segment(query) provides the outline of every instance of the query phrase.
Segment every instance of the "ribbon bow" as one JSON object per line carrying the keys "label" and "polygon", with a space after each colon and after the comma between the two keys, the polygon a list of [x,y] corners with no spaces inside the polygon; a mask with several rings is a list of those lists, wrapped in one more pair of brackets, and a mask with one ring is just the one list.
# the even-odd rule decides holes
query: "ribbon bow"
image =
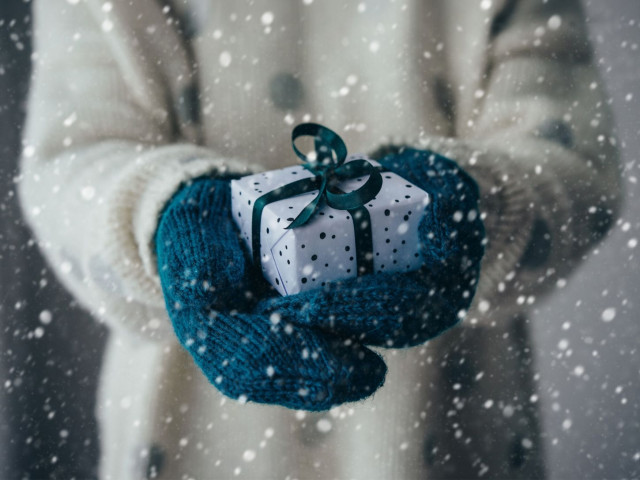
{"label": "ribbon bow", "polygon": [[[305,163],[304,168],[310,171],[315,176],[298,180],[277,188],[264,194],[255,200],[252,211],[252,235],[251,242],[254,265],[260,264],[260,249],[261,221],[263,209],[270,203],[317,190],[318,194],[285,229],[296,228],[308,222],[317,210],[323,200],[332,208],[349,211],[353,222],[356,246],[357,275],[373,272],[373,245],[370,216],[364,205],[375,197],[381,189],[383,181],[380,171],[386,171],[381,167],[376,167],[364,159],[357,159],[346,163],[347,149],[342,139],[333,131],[321,125],[313,123],[307,123],[296,126],[292,132],[292,144],[294,152]],[[296,147],[295,142],[300,136],[314,136],[315,158],[310,159]],[[368,179],[359,189],[346,193],[339,189],[337,184],[342,181],[359,177],[369,175]]]}
{"label": "ribbon bow", "polygon": [[[317,210],[323,200],[332,208],[342,210],[352,210],[363,206],[377,195],[381,189],[383,181],[379,170],[365,159],[358,159],[345,163],[347,155],[347,149],[343,140],[333,131],[321,125],[313,123],[304,123],[295,127],[292,132],[292,147],[297,156],[305,163],[303,167],[315,175],[319,183],[317,196],[304,208],[286,229],[296,228],[307,223]],[[302,136],[314,136],[315,158],[311,159],[301,152],[295,145],[295,141]],[[346,193],[337,187],[338,182],[369,175],[368,180],[356,190]]]}

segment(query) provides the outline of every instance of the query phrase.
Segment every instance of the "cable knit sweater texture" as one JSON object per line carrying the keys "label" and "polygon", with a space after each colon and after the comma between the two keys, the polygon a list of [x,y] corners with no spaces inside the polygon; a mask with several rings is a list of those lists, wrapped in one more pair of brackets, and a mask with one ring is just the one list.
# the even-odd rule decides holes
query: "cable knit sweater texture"
{"label": "cable knit sweater texture", "polygon": [[[112,328],[113,334],[105,359],[98,410],[102,424],[103,478],[139,478],[141,462],[162,478],[232,474],[244,451],[275,426],[275,438],[254,462],[242,462],[241,477],[268,471],[274,476],[392,478],[451,474],[451,465],[466,466],[476,474],[484,465],[511,478],[540,475],[535,458],[515,473],[496,452],[509,450],[508,442],[535,423],[509,422],[482,409],[482,395],[528,398],[532,386],[522,381],[523,361],[507,352],[522,351],[509,319],[568,275],[606,231],[618,211],[620,185],[612,121],[577,0],[496,0],[492,1],[440,0],[376,3],[359,12],[356,3],[264,1],[265,23],[250,2],[176,1],[177,11],[158,1],[41,0],[34,4],[35,36],[34,72],[18,189],[25,216],[53,270],[86,308]],[[337,130],[352,152],[368,152],[391,142],[435,151],[458,162],[478,182],[488,241],[475,300],[463,324],[429,346],[388,356],[389,381],[370,402],[337,413],[327,441],[317,439],[304,427],[327,417],[294,418],[290,413],[222,402],[179,348],[165,308],[156,265],[154,236],[161,210],[184,182],[203,175],[242,174],[287,166],[294,162],[287,143],[292,124],[312,119]],[[468,412],[495,424],[490,456],[478,443],[458,444],[438,397],[449,385],[434,366],[465,352],[461,362],[480,373],[491,366],[495,352],[506,352],[499,370],[474,383],[476,397],[457,413],[459,423]],[[161,473],[153,459],[156,446],[167,454]],[[294,104],[279,98],[283,88],[298,92]],[[178,18],[196,10],[189,26]],[[294,442],[283,435],[286,430],[304,439]],[[438,451],[423,446],[438,437]],[[506,385],[519,385],[518,395]]]}

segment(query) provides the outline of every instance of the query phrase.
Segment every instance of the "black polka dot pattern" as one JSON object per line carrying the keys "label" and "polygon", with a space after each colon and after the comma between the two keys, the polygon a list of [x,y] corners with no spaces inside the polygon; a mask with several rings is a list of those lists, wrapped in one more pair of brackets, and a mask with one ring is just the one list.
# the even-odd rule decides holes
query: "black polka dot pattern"
{"label": "black polka dot pattern", "polygon": [[[283,296],[323,286],[326,282],[355,276],[358,271],[354,224],[350,212],[337,210],[326,206],[314,215],[308,223],[299,228],[287,230],[286,228],[307,204],[315,198],[317,192],[311,192],[274,202],[264,208],[261,221],[260,255],[263,272],[266,278]],[[373,238],[373,252],[366,256],[373,257],[374,271],[379,272],[409,271],[421,266],[417,228],[428,199],[426,193],[395,174],[386,171],[382,190],[366,206],[371,218]],[[313,175],[301,166],[295,166],[245,177],[231,181],[233,216],[250,251],[251,249],[253,204],[261,196],[293,181]],[[359,188],[363,178],[343,182],[339,187],[346,192]]]}

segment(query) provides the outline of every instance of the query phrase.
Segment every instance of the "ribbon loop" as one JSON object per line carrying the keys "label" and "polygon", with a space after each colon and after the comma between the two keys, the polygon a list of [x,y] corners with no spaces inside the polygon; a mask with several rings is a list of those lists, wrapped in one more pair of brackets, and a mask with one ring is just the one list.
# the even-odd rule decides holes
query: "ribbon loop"
{"label": "ribbon loop", "polygon": [[358,159],[345,164],[334,172],[334,177],[345,180],[362,176],[369,174],[369,179],[362,186],[355,190],[347,193],[340,193],[330,187],[326,191],[327,204],[333,208],[343,210],[349,210],[363,206],[368,202],[374,198],[381,189],[383,181],[380,172],[370,163],[363,159]]}
{"label": "ribbon loop", "polygon": [[[313,123],[305,123],[296,126],[292,132],[292,147],[297,156],[305,163],[305,167],[315,174],[319,174],[321,170],[334,166],[338,166],[345,162],[347,155],[347,149],[343,140],[333,131],[321,125]],[[304,136],[310,136],[314,137],[314,142],[316,157],[315,159],[310,159],[297,148],[295,141],[299,138]],[[336,156],[335,161],[333,156],[334,152]]]}

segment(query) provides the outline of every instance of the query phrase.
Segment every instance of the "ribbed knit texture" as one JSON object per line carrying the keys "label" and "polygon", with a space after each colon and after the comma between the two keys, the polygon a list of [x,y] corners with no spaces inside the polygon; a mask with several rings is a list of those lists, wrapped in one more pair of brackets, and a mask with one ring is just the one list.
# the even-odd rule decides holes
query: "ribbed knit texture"
{"label": "ribbed knit texture", "polygon": [[231,219],[231,200],[229,183],[225,180],[204,178],[189,183],[172,199],[162,216],[156,237],[158,268],[168,311],[175,331],[180,341],[212,384],[228,397],[263,403],[278,404],[295,409],[324,410],[345,402],[359,400],[373,393],[384,381],[386,366],[380,356],[359,344],[344,341],[337,336],[284,322],[277,313],[265,314],[237,313],[243,304],[246,311],[251,304],[252,285],[259,287],[265,283],[259,270],[250,265],[238,233]]}
{"label": "ribbed knit texture", "polygon": [[425,264],[419,270],[405,273],[382,273],[328,283],[325,287],[291,296],[262,300],[255,310],[262,313],[278,312],[291,322],[311,326],[349,336],[365,344],[389,347],[407,347],[422,343],[440,334],[457,323],[462,317],[461,312],[469,307],[476,289],[484,246],[484,227],[478,211],[478,189],[476,183],[453,161],[428,151],[405,149],[398,154],[385,157],[381,164],[429,193],[431,201],[425,208],[419,227],[420,250]]}

